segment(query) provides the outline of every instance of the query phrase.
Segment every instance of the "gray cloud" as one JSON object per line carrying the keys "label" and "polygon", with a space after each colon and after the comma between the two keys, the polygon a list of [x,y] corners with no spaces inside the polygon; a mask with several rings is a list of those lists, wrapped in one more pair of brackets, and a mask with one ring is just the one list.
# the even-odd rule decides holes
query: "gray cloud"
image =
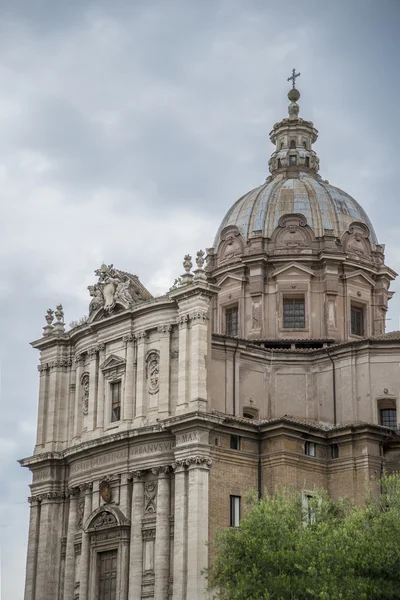
{"label": "gray cloud", "polygon": [[[294,65],[300,72],[301,116],[314,121],[321,134],[316,147],[321,159],[321,175],[353,195],[367,210],[381,242],[386,244],[387,264],[400,271],[399,204],[397,198],[397,101],[400,85],[392,70],[393,58],[399,54],[397,27],[400,14],[398,1],[285,2],[234,0],[183,1],[78,1],[24,0],[0,3],[0,187],[1,259],[0,263],[1,401],[0,463],[4,488],[0,505],[0,535],[7,550],[3,555],[3,597],[19,600],[23,594],[28,509],[25,500],[29,476],[14,461],[33,452],[37,404],[37,356],[27,343],[40,336],[46,309],[62,300],[68,322],[88,312],[87,286],[93,279],[93,272],[103,260],[138,274],[152,292],[163,293],[180,272],[183,254],[211,245],[218,224],[231,204],[245,192],[265,180],[272,147],[267,136],[273,124],[286,114],[287,78]],[[388,329],[399,328],[400,300],[393,298]]]}

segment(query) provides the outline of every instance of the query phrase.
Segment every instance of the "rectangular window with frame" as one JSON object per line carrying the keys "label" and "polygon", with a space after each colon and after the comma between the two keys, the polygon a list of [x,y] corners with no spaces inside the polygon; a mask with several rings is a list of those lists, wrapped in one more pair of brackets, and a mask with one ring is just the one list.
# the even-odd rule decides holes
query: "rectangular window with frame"
{"label": "rectangular window with frame", "polygon": [[230,448],[236,450],[240,450],[240,436],[236,435],[231,435],[230,438]]}
{"label": "rectangular window with frame", "polygon": [[230,527],[238,527],[240,522],[241,497],[232,495],[230,497]]}
{"label": "rectangular window with frame", "polygon": [[225,331],[226,335],[236,337],[238,336],[238,306],[233,307],[225,309]]}
{"label": "rectangular window with frame", "polygon": [[110,384],[111,398],[111,422],[115,422],[120,420],[121,414],[121,381],[117,381],[119,382],[114,382]]}
{"label": "rectangular window with frame", "polygon": [[283,327],[290,329],[305,329],[305,302],[304,297],[295,297],[293,298],[283,298]]}
{"label": "rectangular window with frame", "polygon": [[385,409],[381,409],[380,412],[380,424],[383,426],[393,428],[397,428],[397,413],[395,408],[387,408]]}
{"label": "rectangular window with frame", "polygon": [[305,454],[308,456],[312,457],[316,457],[316,443],[307,441],[306,443],[305,441]]}
{"label": "rectangular window with frame", "polygon": [[360,336],[364,336],[364,311],[362,307],[351,305],[351,334]]}
{"label": "rectangular window with frame", "polygon": [[337,444],[332,444],[331,447],[331,458],[334,459],[338,458],[339,456],[339,445]]}

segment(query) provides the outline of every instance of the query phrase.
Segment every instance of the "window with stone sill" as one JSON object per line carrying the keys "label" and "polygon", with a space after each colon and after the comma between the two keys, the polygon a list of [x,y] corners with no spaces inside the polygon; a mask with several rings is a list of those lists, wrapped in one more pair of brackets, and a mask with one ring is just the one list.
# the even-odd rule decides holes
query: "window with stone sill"
{"label": "window with stone sill", "polygon": [[289,329],[305,329],[305,302],[304,297],[289,297],[283,299],[283,327]]}
{"label": "window with stone sill", "polygon": [[238,527],[240,523],[240,516],[241,500],[241,496],[230,495],[230,527]]}
{"label": "window with stone sill", "polygon": [[308,441],[306,442],[305,443],[305,454],[308,456],[312,457],[316,457],[316,443]]}
{"label": "window with stone sill", "polygon": [[225,334],[229,336],[236,337],[238,336],[238,305],[225,309]]}
{"label": "window with stone sill", "polygon": [[120,420],[121,414],[121,381],[120,381],[110,383],[111,397],[111,422],[116,422]]}
{"label": "window with stone sill", "polygon": [[236,450],[240,450],[240,436],[236,435],[231,435],[230,438],[230,448]]}
{"label": "window with stone sill", "polygon": [[391,428],[397,428],[397,412],[395,408],[382,408],[384,409],[380,409],[380,424],[383,426]]}
{"label": "window with stone sill", "polygon": [[351,304],[351,335],[364,336],[364,311],[363,307],[356,305]]}

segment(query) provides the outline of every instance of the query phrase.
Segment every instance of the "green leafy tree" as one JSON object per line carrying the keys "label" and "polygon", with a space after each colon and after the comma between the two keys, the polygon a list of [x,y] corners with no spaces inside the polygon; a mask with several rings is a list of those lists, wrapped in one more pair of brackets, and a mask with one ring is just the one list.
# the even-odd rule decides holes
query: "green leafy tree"
{"label": "green leafy tree", "polygon": [[259,501],[253,495],[248,499],[249,509],[238,527],[218,532],[212,548],[214,560],[207,572],[209,587],[215,599],[228,600],[400,600],[400,475],[391,475],[381,479],[382,494],[377,498],[371,494],[363,508],[345,500],[333,502],[323,490],[310,500],[308,510],[303,507],[301,493],[286,489],[268,495]]}

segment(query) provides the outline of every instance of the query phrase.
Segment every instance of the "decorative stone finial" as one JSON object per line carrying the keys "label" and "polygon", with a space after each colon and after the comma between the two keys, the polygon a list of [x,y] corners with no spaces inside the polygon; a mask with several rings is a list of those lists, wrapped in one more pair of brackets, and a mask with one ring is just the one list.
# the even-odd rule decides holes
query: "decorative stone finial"
{"label": "decorative stone finial", "polygon": [[185,273],[181,276],[179,285],[182,286],[186,285],[192,282],[193,278],[193,274],[190,272],[193,266],[192,259],[192,257],[188,254],[184,256],[183,264],[185,271]]}
{"label": "decorative stone finial", "polygon": [[186,272],[187,273],[189,273],[193,267],[192,258],[189,254],[188,254],[184,256],[184,258],[183,265]]}
{"label": "decorative stone finial", "polygon": [[196,261],[197,269],[195,270],[195,274],[194,279],[197,280],[206,280],[206,276],[204,271],[205,253],[203,250],[199,250],[196,254]]}
{"label": "decorative stone finial", "polygon": [[196,254],[196,262],[198,269],[203,269],[204,264],[205,260],[204,255],[205,257],[205,253],[203,250],[199,250]]}
{"label": "decorative stone finial", "polygon": [[54,318],[54,312],[52,309],[48,309],[45,318],[47,324],[46,325],[43,329],[43,336],[47,336],[51,334],[52,333],[54,328],[52,325]]}
{"label": "decorative stone finial", "polygon": [[65,329],[63,305],[59,304],[56,307],[55,316],[57,320],[56,321],[54,325],[54,333],[64,333]]}

